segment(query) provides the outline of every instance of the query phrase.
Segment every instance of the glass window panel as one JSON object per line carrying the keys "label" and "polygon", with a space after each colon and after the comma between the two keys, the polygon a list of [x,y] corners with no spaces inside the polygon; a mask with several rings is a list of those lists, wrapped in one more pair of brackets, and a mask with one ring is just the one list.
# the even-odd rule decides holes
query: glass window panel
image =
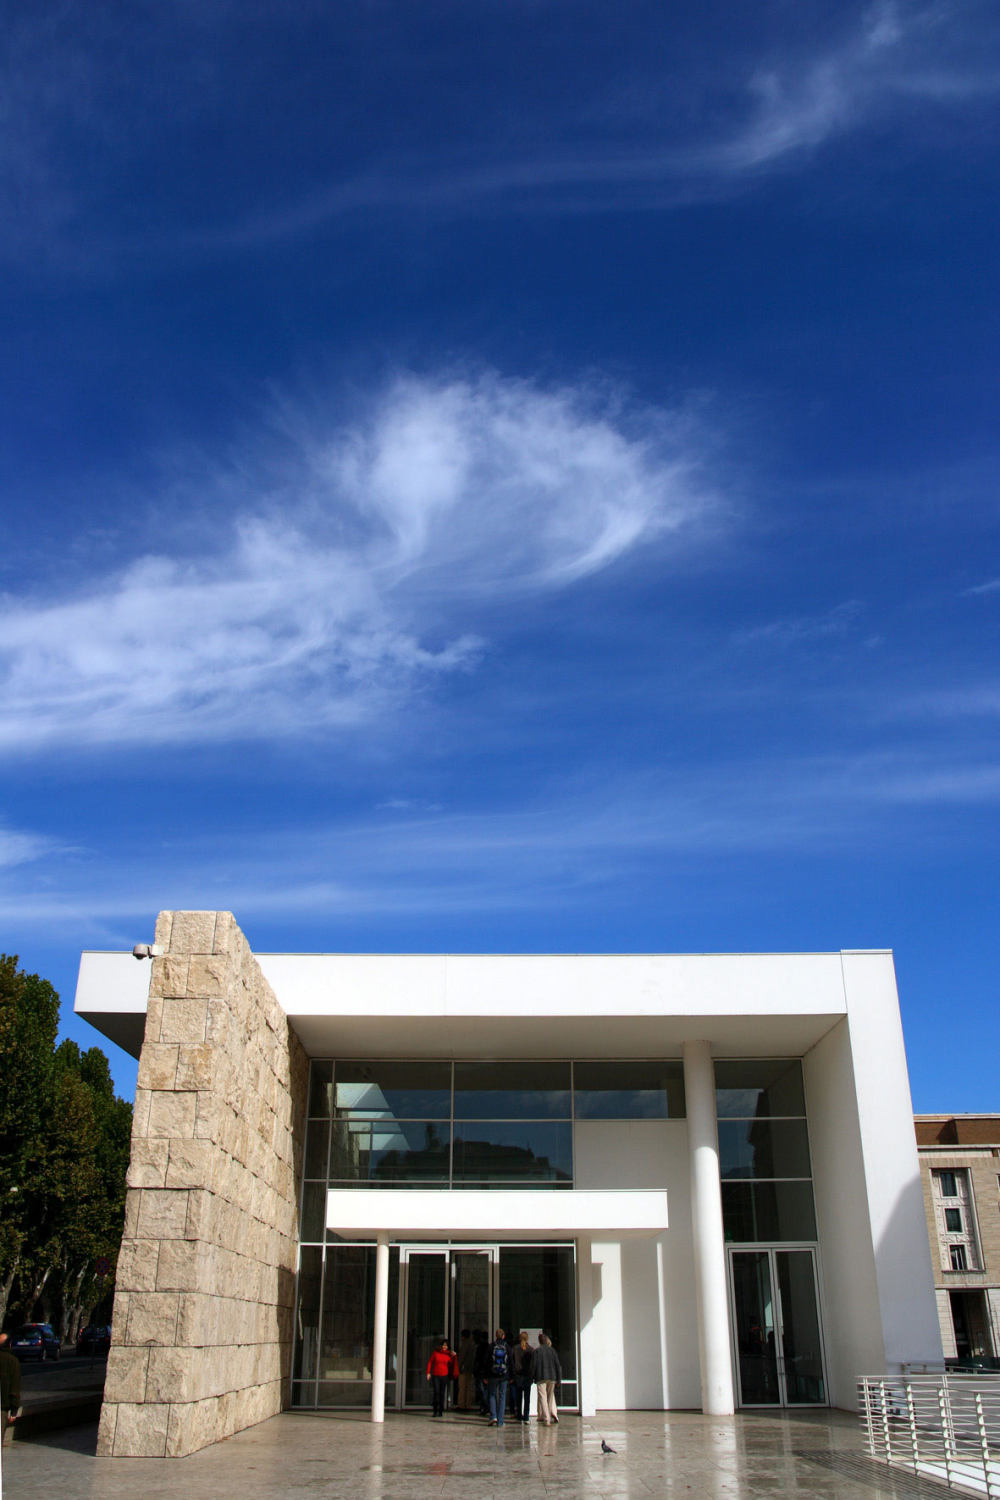
{"label": "glass window panel", "polygon": [[[367,1382],[369,1402],[374,1331],[375,1248],[366,1246],[327,1245],[318,1364],[320,1404],[329,1404],[330,1385],[356,1389]],[[348,1394],[336,1404],[355,1404],[352,1396]]]}
{"label": "glass window panel", "polygon": [[314,1407],[316,1403],[316,1382],[292,1382],[292,1407]]}
{"label": "glass window panel", "polygon": [[309,1117],[330,1117],[332,1104],[332,1089],[333,1065],[332,1061],[312,1061],[311,1068],[309,1108]]}
{"label": "glass window panel", "polygon": [[303,1186],[303,1195],[300,1231],[300,1241],[321,1243],[324,1237],[326,1213],[327,1182],[306,1182]]}
{"label": "glass window panel", "polygon": [[451,1107],[451,1068],[448,1062],[400,1062],[365,1061],[361,1062],[338,1062],[336,1068],[335,1104],[337,1116],[381,1114],[397,1118],[448,1119]]}
{"label": "glass window panel", "polygon": [[436,1121],[407,1121],[384,1124],[380,1122],[336,1121],[332,1126],[331,1166],[331,1182],[353,1181],[367,1184],[378,1180],[421,1179],[447,1179],[449,1174],[450,1126]]}
{"label": "glass window panel", "polygon": [[946,1229],[949,1233],[962,1233],[962,1221],[961,1210],[957,1208],[947,1208],[945,1211]]}
{"label": "glass window panel", "polygon": [[[295,1325],[295,1345],[292,1376],[293,1380],[309,1380],[315,1376],[318,1347],[318,1334],[322,1272],[322,1252],[320,1248],[306,1247],[301,1250]],[[314,1400],[314,1391],[309,1399]]]}
{"label": "glass window panel", "polygon": [[319,1381],[318,1407],[370,1407],[372,1396],[372,1379],[362,1381],[345,1380]]}
{"label": "glass window panel", "polygon": [[[501,1245],[499,1251],[499,1313],[501,1326],[513,1336],[521,1328],[540,1328],[550,1335],[559,1358],[564,1381],[575,1381],[577,1373],[574,1251],[571,1246],[545,1247],[508,1247]],[[562,1405],[570,1404],[565,1387],[559,1392]]]}
{"label": "glass window panel", "polygon": [[455,1119],[569,1119],[571,1112],[570,1085],[570,1065],[565,1062],[506,1062],[502,1063],[455,1063]]}
{"label": "glass window panel", "polygon": [[478,1121],[473,1124],[455,1125],[454,1181],[471,1178],[515,1181],[526,1178],[572,1181],[572,1128],[570,1122],[508,1122]]}
{"label": "glass window panel", "polygon": [[721,1061],[715,1063],[717,1110],[719,1118],[774,1116],[802,1116],[806,1114],[800,1061],[796,1059]]}
{"label": "glass window panel", "polygon": [[304,1177],[314,1179],[325,1178],[327,1174],[327,1157],[330,1127],[328,1119],[312,1119],[308,1121],[306,1135]]}
{"label": "glass window panel", "polygon": [[[480,1190],[484,1191],[508,1189],[515,1186],[520,1190],[552,1190],[571,1189],[573,1185],[571,1178],[556,1180],[541,1178],[496,1179],[456,1178],[452,1184],[455,1191]],[[399,1183],[394,1186],[404,1187],[406,1184]],[[422,1182],[421,1186],[428,1185]]]}
{"label": "glass window panel", "polygon": [[940,1189],[942,1197],[957,1197],[957,1178],[955,1172],[946,1170],[939,1173]]}
{"label": "glass window panel", "polygon": [[766,1178],[807,1177],[811,1176],[806,1120],[761,1118],[748,1120],[721,1120],[719,1124],[720,1170],[723,1178]]}
{"label": "glass window panel", "polygon": [[618,1119],[683,1118],[685,1113],[683,1066],[680,1062],[651,1061],[588,1061],[574,1063],[574,1107],[577,1119]]}
{"label": "glass window panel", "polygon": [[726,1239],[731,1242],[811,1241],[816,1239],[816,1226],[811,1182],[723,1182],[722,1187],[723,1212]]}

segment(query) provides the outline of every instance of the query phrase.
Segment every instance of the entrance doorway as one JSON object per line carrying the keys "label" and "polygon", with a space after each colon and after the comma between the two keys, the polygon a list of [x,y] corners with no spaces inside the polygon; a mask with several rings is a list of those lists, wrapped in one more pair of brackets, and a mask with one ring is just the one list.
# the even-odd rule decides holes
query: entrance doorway
{"label": "entrance doorway", "polygon": [[732,1320],[736,1354],[739,1400],[740,1406],[778,1406],[827,1405],[827,1396],[816,1280],[815,1251],[811,1248],[754,1248],[729,1250]]}
{"label": "entrance doorway", "polygon": [[436,1338],[445,1336],[456,1349],[462,1329],[485,1330],[491,1339],[496,1326],[503,1326],[511,1339],[524,1327],[535,1344],[538,1331],[543,1328],[552,1335],[562,1364],[561,1406],[572,1408],[578,1405],[575,1258],[573,1245],[443,1244],[400,1245],[399,1326],[404,1333],[399,1342],[402,1359],[401,1379],[397,1382],[397,1403],[404,1407],[425,1407],[429,1401],[425,1369]]}
{"label": "entrance doorway", "polygon": [[485,1329],[492,1335],[495,1325],[497,1247],[403,1247],[400,1252],[402,1311],[402,1327],[406,1330],[404,1353],[403,1405],[427,1405],[426,1367],[436,1339],[444,1335],[455,1349],[462,1328]]}

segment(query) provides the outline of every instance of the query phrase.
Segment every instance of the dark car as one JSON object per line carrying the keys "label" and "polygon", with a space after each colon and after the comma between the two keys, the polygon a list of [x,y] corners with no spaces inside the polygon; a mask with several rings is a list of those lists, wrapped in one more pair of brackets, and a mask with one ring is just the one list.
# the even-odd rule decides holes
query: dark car
{"label": "dark car", "polygon": [[82,1329],[78,1335],[77,1346],[78,1354],[100,1354],[107,1353],[110,1347],[111,1337],[111,1328],[107,1325],[91,1325]]}
{"label": "dark car", "polygon": [[60,1340],[50,1325],[42,1323],[32,1323],[23,1325],[10,1341],[11,1352],[21,1360],[36,1359],[43,1362],[47,1357],[58,1361],[61,1351]]}

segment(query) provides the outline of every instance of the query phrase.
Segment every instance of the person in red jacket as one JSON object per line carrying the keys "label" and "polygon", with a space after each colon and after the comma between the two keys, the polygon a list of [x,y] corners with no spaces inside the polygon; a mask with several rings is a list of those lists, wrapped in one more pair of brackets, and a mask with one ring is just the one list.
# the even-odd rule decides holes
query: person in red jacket
{"label": "person in red jacket", "polygon": [[454,1353],[450,1350],[447,1339],[443,1338],[437,1341],[428,1361],[427,1370],[427,1378],[432,1388],[432,1417],[443,1417],[443,1414],[449,1381],[457,1375],[457,1359]]}

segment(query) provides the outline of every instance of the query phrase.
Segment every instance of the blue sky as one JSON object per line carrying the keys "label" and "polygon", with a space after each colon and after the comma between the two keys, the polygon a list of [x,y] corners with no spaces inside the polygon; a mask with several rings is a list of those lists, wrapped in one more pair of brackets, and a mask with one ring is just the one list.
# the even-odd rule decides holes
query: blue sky
{"label": "blue sky", "polygon": [[[79,949],[146,942],[160,907],[232,908],[256,949],[569,951],[895,949],[916,1108],[997,1111],[997,923],[1000,766],[997,348],[1000,13],[992,3],[599,5],[576,0],[362,0],[352,5],[177,0],[172,5],[12,4],[4,28],[0,159],[1,450],[5,545],[0,553],[0,944],[58,985],[70,1034],[95,1039],[70,1013]],[[118,1084],[130,1091],[135,1067],[115,1052]]]}

